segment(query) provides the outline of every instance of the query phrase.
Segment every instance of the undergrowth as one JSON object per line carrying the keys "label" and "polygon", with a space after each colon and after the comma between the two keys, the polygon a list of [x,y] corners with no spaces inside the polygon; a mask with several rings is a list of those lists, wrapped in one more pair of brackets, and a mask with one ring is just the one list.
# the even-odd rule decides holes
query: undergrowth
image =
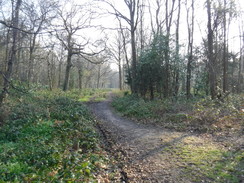
{"label": "undergrowth", "polygon": [[103,152],[98,145],[98,136],[94,129],[94,122],[89,113],[86,107],[76,100],[80,98],[80,93],[71,92],[65,93],[59,92],[38,91],[9,98],[5,105],[1,110],[1,116],[5,116],[0,128],[0,182],[93,182],[99,169],[107,160]]}
{"label": "undergrowth", "polygon": [[181,99],[176,100],[172,99],[167,99],[150,101],[146,101],[141,98],[131,95],[127,95],[127,96],[115,98],[112,103],[113,107],[123,115],[134,119],[144,123],[151,123],[155,124],[172,129],[175,129],[180,131],[184,131],[188,130],[192,131],[205,132],[215,133],[220,132],[235,132],[242,133],[244,129],[244,115],[243,111],[244,95],[239,95],[231,96],[224,102],[216,101],[212,101],[210,98],[189,100]]}

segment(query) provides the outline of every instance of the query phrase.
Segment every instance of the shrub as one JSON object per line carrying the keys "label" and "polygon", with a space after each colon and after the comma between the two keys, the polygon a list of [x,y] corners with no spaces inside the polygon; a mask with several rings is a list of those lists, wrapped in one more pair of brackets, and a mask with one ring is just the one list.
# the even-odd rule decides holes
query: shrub
{"label": "shrub", "polygon": [[233,130],[231,131],[238,131],[242,130],[243,126],[244,117],[240,110],[241,106],[244,102],[244,98],[239,96],[230,96],[230,98],[224,102],[216,101],[214,101],[208,98],[203,99],[195,104],[194,109],[188,119],[189,125],[191,128],[206,132],[225,131],[231,129]]}

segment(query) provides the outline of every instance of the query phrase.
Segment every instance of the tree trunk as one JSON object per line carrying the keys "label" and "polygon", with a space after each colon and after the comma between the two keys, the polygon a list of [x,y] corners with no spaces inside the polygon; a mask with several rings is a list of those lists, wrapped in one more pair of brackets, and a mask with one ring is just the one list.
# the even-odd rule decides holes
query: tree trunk
{"label": "tree trunk", "polygon": [[62,64],[60,60],[58,67],[58,88],[61,88],[61,76],[62,72],[61,74],[62,70]]}
{"label": "tree trunk", "polygon": [[194,36],[193,38],[194,32],[194,0],[192,0],[191,9],[191,23],[189,23],[189,10],[187,10],[187,15],[188,33],[188,54],[187,71],[186,92],[187,98],[188,100],[191,96],[191,79],[192,71],[193,53],[193,44]]}
{"label": "tree trunk", "polygon": [[2,91],[0,95],[0,106],[2,106],[4,99],[5,98],[9,88],[10,84],[10,80],[12,75],[13,65],[15,64],[16,60],[17,49],[17,45],[18,29],[15,29],[18,27],[19,23],[19,14],[20,8],[22,1],[23,0],[17,0],[13,15],[12,20],[12,24],[14,28],[12,30],[12,41],[11,54],[9,58],[7,66],[7,70],[4,74],[3,76],[4,78],[4,83]]}
{"label": "tree trunk", "polygon": [[170,91],[172,91],[170,87],[170,56],[169,52],[170,46],[170,33],[172,24],[173,14],[174,10],[175,0],[172,0],[172,4],[170,12],[169,13],[168,5],[169,7],[169,2],[170,1],[166,0],[165,4],[166,8],[165,14],[166,30],[166,36],[165,47],[166,47],[164,51],[165,61],[165,74],[164,91],[164,97],[168,97],[170,93]]}
{"label": "tree trunk", "polygon": [[[21,54],[21,50],[19,49],[17,55],[17,59],[15,65],[15,69],[13,77],[18,80],[20,80],[20,70],[21,72],[20,66]],[[23,42],[21,41],[19,41],[18,46],[18,48],[23,48],[22,47]],[[18,31],[18,34],[17,39],[20,40],[21,36],[20,31]],[[23,24],[22,23],[21,28],[23,28]]]}
{"label": "tree trunk", "polygon": [[213,53],[213,36],[212,23],[211,8],[211,4],[210,0],[207,0],[207,6],[208,22],[208,26],[207,24],[208,30],[208,60],[209,74],[209,78],[210,90],[211,98],[214,99],[215,99],[217,94],[216,91],[216,72],[215,65],[216,65]]}
{"label": "tree trunk", "polygon": [[119,39],[118,46],[118,61],[117,59],[118,63],[119,75],[119,89],[122,90],[122,69],[121,62],[122,64],[121,55],[121,48],[122,50],[121,45],[121,39]]}
{"label": "tree trunk", "polygon": [[178,0],[178,13],[177,17],[176,30],[176,51],[175,66],[175,70],[174,87],[174,96],[177,96],[178,95],[179,87],[179,64],[180,60],[179,47],[179,27],[180,21],[181,5],[181,0]]}
{"label": "tree trunk", "polygon": [[67,91],[68,90],[69,80],[70,74],[70,70],[72,66],[71,57],[72,59],[72,51],[70,50],[68,51],[67,62],[65,74],[65,77],[64,82],[63,91]]}
{"label": "tree trunk", "polygon": [[240,93],[244,91],[244,57],[243,52],[242,52],[239,59],[239,63],[238,78],[238,93]]}
{"label": "tree trunk", "polygon": [[36,42],[36,38],[37,34],[34,34],[32,40],[30,40],[29,55],[28,71],[27,73],[28,73],[27,77],[28,87],[29,85],[30,84],[32,80],[31,79],[33,72],[32,74],[33,70],[34,54]]}
{"label": "tree trunk", "polygon": [[150,82],[150,100],[154,100],[154,91],[153,82]]}
{"label": "tree trunk", "polygon": [[97,75],[98,73],[97,78],[97,82],[96,86],[97,90],[99,87],[101,74],[101,65],[99,65],[98,67],[98,71]]}
{"label": "tree trunk", "polygon": [[47,57],[47,66],[48,68],[47,69],[48,73],[47,71],[48,76],[49,88],[51,92],[53,87],[51,86],[53,86],[51,74],[51,65],[49,60]]}
{"label": "tree trunk", "polygon": [[137,64],[136,50],[136,46],[135,37],[134,25],[132,25],[131,28],[132,29],[131,32],[131,40],[132,56],[132,84],[131,82],[132,86],[132,93],[136,94],[137,92],[136,80]]}
{"label": "tree trunk", "polygon": [[82,69],[80,68],[78,68],[78,72],[79,84],[79,90],[82,90]]}
{"label": "tree trunk", "polygon": [[223,21],[224,25],[224,46],[223,50],[224,48],[223,53],[223,91],[225,94],[228,90],[227,75],[228,64],[227,53],[227,42],[226,37],[227,39],[226,28],[226,0],[224,0],[224,23]]}
{"label": "tree trunk", "polygon": [[[132,60],[132,64],[131,79],[132,79],[131,83],[132,93],[137,94],[138,90],[137,92],[136,76],[137,78],[137,58],[136,41],[136,35],[137,21],[138,17],[136,17],[136,12],[136,8],[140,8],[139,7],[139,5],[135,2],[137,1],[133,1],[127,2],[125,1],[129,9],[130,13],[130,26],[131,42]],[[138,12],[139,10],[137,9],[137,10]],[[138,0],[137,2],[139,2]],[[136,21],[135,19],[136,18]]]}
{"label": "tree trunk", "polygon": [[241,93],[244,89],[244,32],[243,33],[240,27],[240,35],[243,35],[243,36],[240,36],[240,56],[239,61],[238,76],[238,93]]}
{"label": "tree trunk", "polygon": [[[127,79],[130,83],[132,79],[130,66],[129,61],[129,60],[126,47],[126,41],[124,35],[123,36],[123,48],[125,56],[127,71],[128,74]],[[132,92],[132,89],[131,84],[129,84],[131,90]]]}
{"label": "tree trunk", "polygon": [[121,91],[122,89],[122,72],[121,63],[121,59],[119,62],[118,68],[119,66],[119,87]]}

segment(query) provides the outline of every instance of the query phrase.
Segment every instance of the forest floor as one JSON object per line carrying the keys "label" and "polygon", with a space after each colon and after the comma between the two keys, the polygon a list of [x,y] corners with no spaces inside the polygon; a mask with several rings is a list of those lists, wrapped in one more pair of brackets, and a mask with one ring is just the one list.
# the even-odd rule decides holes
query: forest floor
{"label": "forest floor", "polygon": [[[100,102],[90,102],[89,107],[98,121],[98,126],[104,139],[104,145],[107,150],[116,160],[116,165],[107,169],[107,175],[103,175],[100,180],[102,182],[149,182],[171,183],[204,182],[244,182],[243,171],[243,154],[242,150],[244,146],[244,141],[243,136],[235,135],[218,137],[207,133],[180,132],[150,125],[142,124],[120,116],[110,105],[111,101],[111,96],[108,100]],[[113,174],[115,168],[119,169],[120,176]]]}

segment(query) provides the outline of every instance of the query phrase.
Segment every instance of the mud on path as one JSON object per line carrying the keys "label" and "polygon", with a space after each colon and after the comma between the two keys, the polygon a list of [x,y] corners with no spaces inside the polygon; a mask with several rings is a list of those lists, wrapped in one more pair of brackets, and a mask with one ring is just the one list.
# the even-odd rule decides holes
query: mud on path
{"label": "mud on path", "polygon": [[189,143],[189,139],[193,138],[196,139],[193,143],[202,144],[209,140],[209,138],[203,138],[190,133],[182,133],[159,128],[154,126],[139,124],[133,121],[124,118],[118,115],[110,106],[110,101],[105,101],[90,103],[89,107],[99,122],[99,127],[105,139],[108,149],[118,158],[121,177],[119,180],[110,180],[110,182],[127,182],[138,183],[144,182],[148,183],[152,182],[169,183],[185,183],[192,182],[183,172],[184,166],[182,166],[171,156],[170,151],[164,149],[169,149],[174,145],[185,143]]}

